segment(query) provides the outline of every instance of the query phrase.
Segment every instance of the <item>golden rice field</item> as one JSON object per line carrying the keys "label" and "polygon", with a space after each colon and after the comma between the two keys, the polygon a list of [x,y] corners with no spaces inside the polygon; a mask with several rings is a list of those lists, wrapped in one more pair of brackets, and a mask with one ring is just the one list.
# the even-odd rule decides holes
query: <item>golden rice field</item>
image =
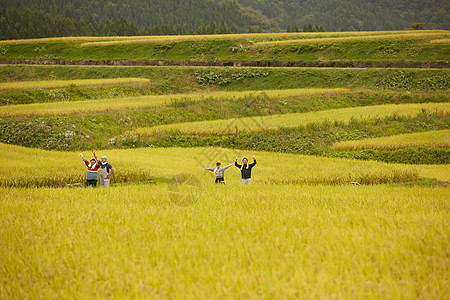
{"label": "golden rice field", "polygon": [[[253,181],[260,184],[350,184],[356,182],[363,184],[371,184],[414,181],[420,177],[420,166],[389,164],[373,161],[362,161],[267,152],[255,152],[258,163],[254,172]],[[107,155],[111,164],[117,169],[111,182],[140,181],[150,178],[165,178],[170,179],[179,174],[186,173],[191,174],[204,183],[210,183],[213,179],[213,173],[205,171],[202,168],[213,167],[217,161],[221,161],[225,166],[234,162],[236,156],[250,158],[253,153],[236,150],[210,147],[206,148],[169,148],[114,150],[97,151],[98,155]],[[1,159],[0,186],[7,187],[36,187],[43,186],[56,187],[74,183],[85,183],[86,168],[78,153],[50,151],[0,144]],[[240,172],[235,166],[226,172],[226,177],[230,184],[239,184]],[[84,156],[89,159],[93,155],[88,151],[83,151]],[[280,169],[280,163],[285,167]]]}
{"label": "golden rice field", "polygon": [[6,40],[0,41],[0,44],[12,44],[35,43],[58,42],[77,42],[100,41],[107,41],[146,40],[156,42],[165,42],[191,40],[208,40],[225,39],[260,38],[278,39],[295,38],[301,37],[308,38],[334,37],[345,36],[362,36],[398,34],[411,33],[411,34],[438,33],[448,33],[448,30],[422,30],[418,31],[412,30],[403,30],[397,31],[360,31],[338,32],[299,32],[265,33],[250,33],[228,34],[202,35],[167,35],[163,36],[159,35],[155,36],[104,36],[62,37],[46,38],[28,39]]}
{"label": "golden rice field", "polygon": [[415,133],[398,135],[379,138],[357,140],[353,141],[348,141],[338,142],[333,145],[333,149],[339,151],[351,151],[368,149],[385,150],[395,150],[410,147],[430,146],[431,147],[450,147],[450,130],[439,130],[437,131],[432,131]]}
{"label": "golden rice field", "polygon": [[292,39],[311,39],[331,37],[372,36],[385,35],[383,36],[409,34],[415,35],[434,34],[444,33],[448,34],[447,30],[422,30],[418,31],[410,30],[403,30],[401,31],[364,31],[342,32],[323,32],[273,33],[251,33],[231,34],[209,35],[202,35],[148,36],[124,36],[82,37],[63,37],[49,38],[29,39],[7,40],[0,41],[0,45],[18,44],[39,43],[70,42],[81,42],[81,46],[101,46],[126,43],[151,43],[174,42],[206,40],[235,39],[275,40]]}
{"label": "golden rice field", "polygon": [[290,44],[313,43],[341,42],[354,41],[360,41],[383,40],[408,39],[414,38],[418,39],[425,38],[432,38],[449,37],[450,33],[424,33],[420,34],[416,33],[408,33],[404,34],[375,35],[355,36],[336,37],[324,38],[304,39],[273,41],[258,42],[253,45],[258,46],[264,46],[277,45]]}
{"label": "golden rice field", "polygon": [[355,119],[383,118],[394,114],[399,115],[416,115],[423,110],[435,110],[447,112],[450,110],[450,103],[423,103],[421,104],[404,104],[394,105],[395,104],[360,107],[344,108],[313,112],[266,116],[242,118],[206,121],[164,125],[146,128],[139,128],[129,132],[130,135],[155,136],[162,133],[173,132],[186,134],[205,135],[226,135],[239,132],[254,132],[262,130],[266,130],[277,129],[281,127],[294,127],[311,123],[318,123],[326,121],[341,121],[348,122]]}
{"label": "golden rice field", "polygon": [[183,99],[188,99],[191,101],[201,101],[210,98],[221,98],[234,99],[236,102],[245,97],[260,95],[266,95],[270,97],[285,97],[308,96],[328,94],[335,94],[347,92],[349,89],[341,88],[328,89],[318,88],[308,88],[304,89],[276,90],[230,92],[193,93],[149,96],[100,99],[77,101],[51,102],[2,106],[0,108],[0,117],[21,117],[44,116],[63,116],[84,113],[90,113],[131,109],[143,109],[155,107],[168,106],[174,102]]}
{"label": "golden rice field", "polygon": [[168,184],[119,186],[106,189],[52,189],[48,188],[0,189],[0,279],[0,295],[1,299],[102,298],[175,299],[179,298],[198,299],[232,298],[251,299],[363,299],[446,299],[450,292],[449,249],[450,223],[448,188],[375,186],[272,185],[256,184],[249,186],[230,185],[220,186],[210,183],[202,186],[200,196],[188,207],[177,206],[170,197]]}
{"label": "golden rice field", "polygon": [[430,43],[435,44],[450,44],[450,39],[434,39],[436,40],[431,40]]}
{"label": "golden rice field", "polygon": [[112,78],[108,79],[95,79],[73,80],[59,80],[37,81],[26,81],[4,82],[0,83],[0,91],[9,90],[34,89],[47,89],[62,88],[74,85],[82,87],[93,86],[118,85],[127,84],[138,84],[147,83],[151,80],[143,78]]}
{"label": "golden rice field", "polygon": [[269,40],[298,39],[304,39],[313,40],[328,37],[348,37],[355,36],[368,37],[381,35],[389,37],[391,35],[402,35],[406,32],[412,36],[418,35],[424,37],[430,37],[436,34],[444,34],[448,35],[448,31],[444,30],[426,30],[424,31],[387,31],[335,32],[324,32],[290,33],[264,33],[260,34],[256,33],[227,34],[213,35],[188,35],[166,36],[155,36],[127,37],[123,38],[123,37],[112,38],[100,41],[86,42],[81,44],[82,47],[91,46],[105,46],[121,44],[154,43],[191,41],[206,40],[219,40],[240,39]]}

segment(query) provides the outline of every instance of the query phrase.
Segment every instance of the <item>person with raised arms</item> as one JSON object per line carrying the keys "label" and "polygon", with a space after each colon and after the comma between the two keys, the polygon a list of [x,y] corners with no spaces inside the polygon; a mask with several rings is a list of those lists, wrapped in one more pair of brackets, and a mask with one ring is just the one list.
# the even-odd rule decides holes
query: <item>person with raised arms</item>
{"label": "person with raised arms", "polygon": [[80,151],[80,155],[82,159],[86,165],[88,169],[87,171],[86,180],[84,187],[93,186],[91,187],[96,187],[98,179],[97,176],[97,172],[100,167],[100,166],[97,161],[94,150],[92,150],[93,155],[94,153],[94,158],[92,158],[88,163],[88,160],[84,157],[82,153]]}
{"label": "person with raised arms", "polygon": [[225,184],[224,179],[224,174],[225,170],[232,166],[233,164],[228,165],[224,167],[221,167],[221,163],[219,162],[216,163],[216,168],[204,168],[204,170],[208,170],[214,172],[216,177],[215,182],[216,183],[220,183]]}
{"label": "person with raised arms", "polygon": [[252,155],[253,160],[254,160],[252,164],[248,164],[248,159],[244,157],[242,161],[243,163],[242,165],[238,164],[237,161],[238,157],[236,155],[235,166],[239,168],[241,172],[241,184],[246,184],[244,183],[250,184],[252,183],[251,178],[251,172],[252,168],[256,165],[256,162],[255,155]]}
{"label": "person with raised arms", "polygon": [[[107,158],[106,156],[102,156],[100,161],[98,163],[100,167],[100,186],[105,187],[109,187],[111,175],[115,172],[115,169],[108,163]],[[94,150],[93,149],[94,158],[98,160]]]}

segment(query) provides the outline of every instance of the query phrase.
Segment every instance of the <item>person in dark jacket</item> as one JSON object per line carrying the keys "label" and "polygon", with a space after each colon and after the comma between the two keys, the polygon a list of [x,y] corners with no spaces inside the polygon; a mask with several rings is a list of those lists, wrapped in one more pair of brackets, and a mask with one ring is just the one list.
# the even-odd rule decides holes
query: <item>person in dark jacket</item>
{"label": "person in dark jacket", "polygon": [[236,155],[235,166],[238,167],[241,171],[241,184],[245,184],[246,183],[250,184],[252,183],[251,178],[251,172],[252,168],[256,165],[256,162],[255,155],[252,155],[253,160],[254,160],[252,164],[248,164],[248,162],[247,158],[244,157],[242,161],[243,163],[242,165],[238,164],[237,161],[238,157]]}

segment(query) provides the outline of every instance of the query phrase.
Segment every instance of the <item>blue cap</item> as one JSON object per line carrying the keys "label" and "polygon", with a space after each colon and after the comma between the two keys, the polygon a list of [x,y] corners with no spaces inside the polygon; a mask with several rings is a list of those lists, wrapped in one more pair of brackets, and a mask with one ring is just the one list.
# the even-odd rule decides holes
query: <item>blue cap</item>
{"label": "blue cap", "polygon": [[100,157],[103,159],[103,158],[106,159],[108,158],[105,156]]}
{"label": "blue cap", "polygon": [[216,163],[217,166],[222,164],[219,162]]}

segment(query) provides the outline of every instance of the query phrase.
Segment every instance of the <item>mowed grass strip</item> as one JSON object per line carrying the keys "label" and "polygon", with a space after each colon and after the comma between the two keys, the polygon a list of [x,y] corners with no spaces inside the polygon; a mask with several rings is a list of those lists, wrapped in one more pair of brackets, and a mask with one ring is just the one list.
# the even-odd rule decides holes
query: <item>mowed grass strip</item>
{"label": "mowed grass strip", "polygon": [[340,42],[355,41],[385,40],[408,39],[419,39],[428,38],[445,37],[449,37],[450,33],[409,33],[405,34],[400,34],[378,35],[357,36],[337,37],[325,38],[305,39],[274,41],[259,42],[254,44],[256,46],[263,46],[278,45],[291,44],[314,43]]}
{"label": "mowed grass strip", "polygon": [[[214,167],[216,161],[221,161],[225,166],[234,162],[234,157],[238,156],[240,161],[244,156],[256,155],[257,163],[253,173],[254,183],[265,184],[348,184],[355,181],[364,184],[374,184],[413,181],[418,179],[418,170],[415,166],[390,164],[372,161],[361,161],[268,152],[255,152],[218,148],[157,148],[153,149],[144,148],[140,149],[97,150],[97,156],[105,155],[116,170],[112,182],[125,181],[126,177],[137,180],[147,180],[149,175],[165,178],[171,178],[179,174],[191,174],[204,183],[211,183],[215,174],[202,170],[206,167]],[[54,187],[63,186],[68,183],[84,183],[87,169],[80,157],[78,152],[66,152],[48,151],[4,144],[0,144],[0,163],[2,167],[0,171],[0,186],[7,187],[32,187],[47,186]],[[226,178],[233,184],[240,184],[240,172],[235,166],[227,171]],[[92,153],[88,150],[82,152],[87,159],[92,158]]]}
{"label": "mowed grass strip", "polygon": [[62,88],[74,85],[82,87],[93,86],[119,85],[124,84],[142,84],[150,82],[150,79],[140,78],[113,78],[109,79],[92,79],[70,80],[59,80],[37,81],[24,81],[6,82],[0,83],[0,91],[11,90],[36,89],[45,89]]}
{"label": "mowed grass strip", "polygon": [[310,123],[320,123],[326,121],[341,121],[348,122],[355,118],[380,118],[390,116],[394,114],[403,115],[415,115],[419,113],[423,110],[436,110],[448,112],[450,109],[450,103],[425,103],[421,104],[402,104],[396,105],[392,104],[384,105],[347,108],[313,112],[266,116],[228,119],[198,122],[190,122],[173,124],[144,128],[139,128],[127,133],[131,135],[154,136],[163,133],[173,132],[178,134],[201,135],[205,136],[212,135],[228,135],[243,132],[255,132],[263,130],[275,130],[284,127],[289,127],[304,126]]}
{"label": "mowed grass strip", "polygon": [[237,34],[203,35],[187,35],[165,36],[145,36],[113,39],[106,41],[99,41],[82,43],[80,46],[84,47],[91,46],[104,46],[122,44],[149,43],[179,42],[188,41],[226,40],[238,40],[247,39],[250,43],[253,38],[255,41],[268,39],[273,40],[296,39],[313,39],[331,37],[369,36],[384,35],[400,35],[406,32],[410,33],[411,35],[424,34],[448,33],[448,31],[442,30],[427,30],[425,31],[383,31],[339,32],[331,32],[283,33],[245,33]]}
{"label": "mowed grass strip", "polygon": [[334,89],[308,88],[306,89],[272,90],[257,91],[229,92],[197,93],[148,96],[93,100],[64,102],[39,103],[4,106],[0,107],[0,117],[21,117],[44,116],[61,116],[85,113],[90,113],[119,110],[128,109],[142,109],[172,105],[170,104],[181,99],[187,99],[191,101],[200,101],[210,97],[217,98],[231,98],[237,101],[242,98],[257,94],[264,94],[270,97],[287,97],[302,96],[343,93],[349,89],[339,88]]}
{"label": "mowed grass strip", "polygon": [[340,142],[333,144],[333,149],[337,151],[352,151],[369,149],[382,150],[395,150],[410,147],[418,147],[422,146],[437,147],[450,147],[450,130],[440,130],[436,131],[432,131],[398,135],[379,138]]}

